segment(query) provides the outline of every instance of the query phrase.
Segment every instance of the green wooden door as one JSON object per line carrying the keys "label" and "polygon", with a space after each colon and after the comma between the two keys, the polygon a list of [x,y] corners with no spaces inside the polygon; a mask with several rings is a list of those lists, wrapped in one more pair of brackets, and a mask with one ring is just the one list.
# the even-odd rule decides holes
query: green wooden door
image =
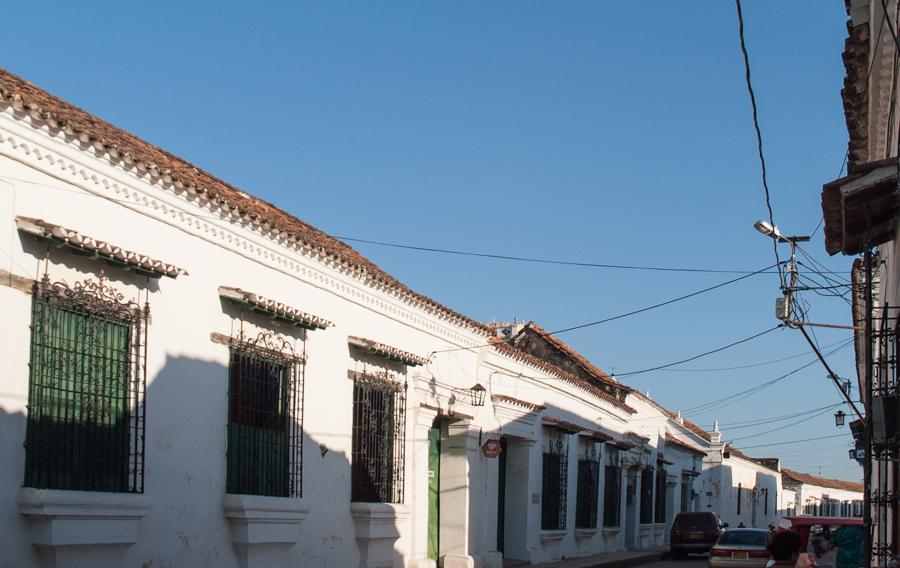
{"label": "green wooden door", "polygon": [[429,432],[428,484],[428,505],[429,509],[427,542],[428,546],[428,557],[437,561],[439,552],[439,504],[440,482],[440,454],[441,432],[439,427],[433,427]]}

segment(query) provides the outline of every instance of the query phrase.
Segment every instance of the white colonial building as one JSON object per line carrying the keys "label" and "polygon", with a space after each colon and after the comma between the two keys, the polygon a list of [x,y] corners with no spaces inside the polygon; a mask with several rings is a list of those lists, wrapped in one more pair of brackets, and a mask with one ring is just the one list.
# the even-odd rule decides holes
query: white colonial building
{"label": "white colonial building", "polygon": [[0,566],[119,566],[148,568],[188,566],[501,566],[504,558],[536,562],[622,550],[664,547],[676,512],[721,506],[703,500],[714,436],[607,375],[533,323],[500,340],[496,328],[471,320],[406,287],[343,243],[276,208],[0,69],[0,302],[5,316],[0,331],[6,357],[0,390]]}

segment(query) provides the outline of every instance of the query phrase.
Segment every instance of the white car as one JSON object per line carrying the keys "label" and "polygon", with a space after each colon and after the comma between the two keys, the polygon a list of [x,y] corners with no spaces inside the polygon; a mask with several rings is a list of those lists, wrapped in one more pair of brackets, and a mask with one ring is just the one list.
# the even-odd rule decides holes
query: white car
{"label": "white car", "polygon": [[743,567],[750,568],[754,567],[765,568],[770,557],[767,547],[769,543],[770,533],[767,529],[737,528],[724,531],[710,551],[709,564],[710,568],[730,568]]}

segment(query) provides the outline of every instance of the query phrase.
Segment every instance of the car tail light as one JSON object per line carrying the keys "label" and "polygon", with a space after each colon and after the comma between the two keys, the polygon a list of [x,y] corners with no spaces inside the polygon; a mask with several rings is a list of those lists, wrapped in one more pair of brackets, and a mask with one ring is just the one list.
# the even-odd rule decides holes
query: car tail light
{"label": "car tail light", "polygon": [[710,556],[715,557],[732,557],[732,551],[730,550],[717,548],[713,548],[710,552]]}
{"label": "car tail light", "polygon": [[749,557],[752,558],[766,558],[768,559],[770,555],[768,551],[764,550],[760,550],[762,551],[750,551],[749,553]]}

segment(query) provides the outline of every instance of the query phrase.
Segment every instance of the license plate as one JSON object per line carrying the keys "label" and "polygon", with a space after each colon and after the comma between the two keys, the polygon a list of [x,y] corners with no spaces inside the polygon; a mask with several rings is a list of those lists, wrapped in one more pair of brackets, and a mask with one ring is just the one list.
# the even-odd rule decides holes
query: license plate
{"label": "license plate", "polygon": [[702,538],[703,537],[703,533],[689,533],[687,538],[694,540],[698,540]]}
{"label": "license plate", "polygon": [[732,558],[735,559],[747,559],[748,557],[748,552],[745,551],[741,552],[736,552],[738,551],[734,552]]}

